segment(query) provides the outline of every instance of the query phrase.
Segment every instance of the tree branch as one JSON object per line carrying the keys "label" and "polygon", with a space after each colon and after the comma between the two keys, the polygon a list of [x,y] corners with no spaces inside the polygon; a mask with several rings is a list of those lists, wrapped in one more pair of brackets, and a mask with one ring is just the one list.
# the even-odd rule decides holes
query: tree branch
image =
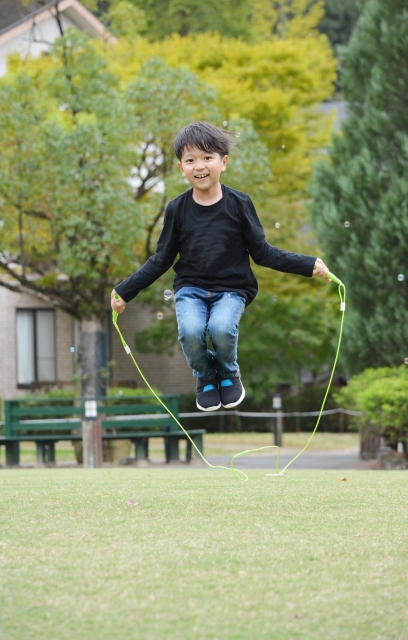
{"label": "tree branch", "polygon": [[[60,304],[65,306],[68,310],[71,306],[78,307],[74,304],[74,300],[72,297],[72,291],[68,291],[56,290],[45,286],[37,285],[32,281],[28,280],[24,275],[22,276],[15,272],[4,262],[0,261],[0,268],[19,283],[21,287],[30,291],[33,295],[44,296],[49,300],[60,299]],[[12,286],[18,286],[11,283],[8,283]]]}
{"label": "tree branch", "polygon": [[162,203],[158,212],[154,218],[152,222],[147,229],[147,236],[145,246],[145,261],[154,254],[151,249],[151,245],[152,235],[156,225],[159,220],[162,216],[164,212],[167,200],[167,195],[164,191]]}
{"label": "tree branch", "polygon": [[34,296],[58,308],[79,319],[81,319],[78,307],[64,303],[64,302],[43,293],[39,291],[35,291],[28,287],[21,285],[15,285],[6,281],[0,280],[0,286],[7,288],[7,289],[17,293],[24,293],[29,295]]}
{"label": "tree branch", "polygon": [[46,213],[33,210],[25,210],[23,209],[22,213],[29,216],[47,220],[50,220],[49,216]]}

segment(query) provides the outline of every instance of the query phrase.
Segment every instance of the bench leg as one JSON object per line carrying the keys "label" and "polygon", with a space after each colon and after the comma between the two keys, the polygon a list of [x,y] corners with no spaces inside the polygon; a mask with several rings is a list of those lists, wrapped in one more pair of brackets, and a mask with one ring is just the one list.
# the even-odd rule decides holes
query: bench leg
{"label": "bench leg", "polygon": [[203,438],[202,434],[196,434],[192,436],[194,443],[202,455],[203,453]]}
{"label": "bench leg", "polygon": [[190,440],[190,439],[187,438],[186,441],[186,461],[189,462],[192,458],[192,444]]}
{"label": "bench leg", "polygon": [[165,443],[166,463],[169,463],[173,461],[179,461],[179,437],[165,437],[164,439]]}
{"label": "bench leg", "polygon": [[37,464],[55,464],[55,442],[44,443],[46,442],[36,442],[36,458]]}
{"label": "bench leg", "polygon": [[137,440],[134,441],[135,447],[135,455],[136,461],[144,460],[148,460],[149,451],[148,446],[148,439],[147,437],[145,438],[141,438]]}
{"label": "bench leg", "polygon": [[18,466],[20,461],[20,453],[19,442],[19,441],[6,443],[6,466]]}
{"label": "bench leg", "polygon": [[44,464],[45,462],[46,454],[45,450],[46,444],[43,442],[36,442],[36,460],[37,464]]}
{"label": "bench leg", "polygon": [[49,442],[47,446],[48,451],[47,452],[48,463],[56,464],[55,463],[55,442]]}

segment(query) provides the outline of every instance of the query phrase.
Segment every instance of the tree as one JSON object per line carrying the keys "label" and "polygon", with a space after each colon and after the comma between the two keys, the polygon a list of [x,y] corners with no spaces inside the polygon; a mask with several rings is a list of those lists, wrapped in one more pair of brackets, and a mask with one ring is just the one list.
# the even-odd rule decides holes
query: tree
{"label": "tree", "polygon": [[[217,121],[221,119],[215,104],[215,92],[190,72],[182,69],[170,69],[161,59],[151,59],[140,68],[137,78],[120,91],[118,78],[106,70],[104,61],[84,36],[71,31],[58,41],[52,56],[24,64],[17,58],[11,61],[11,73],[0,84],[2,105],[1,128],[0,191],[4,215],[0,238],[1,269],[5,275],[0,284],[14,291],[27,291],[57,306],[87,324],[87,333],[98,334],[99,347],[95,347],[95,337],[89,339],[93,346],[92,357],[86,358],[87,349],[83,348],[83,358],[88,360],[87,372],[99,394],[103,389],[103,381],[94,368],[104,369],[103,354],[104,331],[101,324],[106,312],[106,295],[111,287],[145,261],[153,253],[166,203],[186,187],[171,149],[175,132],[189,119],[206,118]],[[238,156],[235,168],[235,184],[263,185],[270,169],[261,158],[266,152],[249,123],[237,121],[243,143],[250,140],[252,153]]]}
{"label": "tree", "polygon": [[135,228],[134,203],[125,170],[127,166],[129,114],[120,100],[113,76],[106,71],[102,62],[83,38],[74,32],[56,44],[54,61],[44,72],[43,76],[20,69],[4,78],[0,85],[2,109],[0,116],[0,142],[2,151],[0,161],[0,195],[2,202],[2,226],[0,238],[0,255],[1,285],[14,291],[25,291],[49,302],[88,324],[83,326],[83,344],[84,392],[92,388],[92,395],[100,394],[105,385],[101,372],[106,365],[101,323],[105,313],[106,289],[124,262],[130,265],[132,258],[131,247],[126,247],[121,255],[114,251],[117,243],[123,244],[131,227]]}
{"label": "tree", "polygon": [[324,15],[318,25],[318,30],[327,36],[333,49],[337,50],[338,45],[343,45],[347,44],[356,25],[359,16],[361,0],[324,0]]}
{"label": "tree", "polygon": [[259,42],[276,37],[282,38],[293,37],[307,37],[318,29],[320,33],[325,33],[333,46],[347,42],[358,15],[357,0],[240,0],[234,3],[229,0],[221,4],[211,0],[204,4],[196,3],[191,0],[180,2],[180,0],[82,0],[117,36],[142,34],[152,41],[161,40],[176,33],[181,36],[203,33],[218,33],[223,36],[242,39],[248,42]]}
{"label": "tree", "polygon": [[278,37],[281,38],[300,38],[309,37],[316,34],[316,29],[325,12],[322,0],[249,0],[249,13],[252,35],[252,39],[258,42]]}
{"label": "tree", "polygon": [[[174,33],[184,36],[191,33],[218,32],[230,37],[242,37],[246,40],[250,35],[250,28],[248,22],[248,0],[226,0],[222,3],[210,0],[205,3],[198,3],[190,0],[129,0],[83,0],[85,4],[101,18],[108,22],[109,26],[119,27],[119,34],[124,35],[128,27],[121,17],[125,15],[139,25],[137,29],[151,40],[160,40]],[[139,13],[134,13],[135,7]]]}
{"label": "tree", "polygon": [[[362,0],[324,0],[324,15],[319,23],[318,28],[319,32],[326,35],[334,51],[337,56],[343,45],[347,44],[356,25],[359,15]],[[341,84],[340,75],[340,70],[338,70],[338,79],[335,86],[339,90]]]}
{"label": "tree", "polygon": [[407,356],[408,328],[408,262],[406,248],[408,241],[408,124],[406,97],[408,82],[408,16],[404,0],[368,0],[349,44],[341,57],[342,87],[349,105],[348,116],[343,125],[343,134],[334,136],[328,161],[322,161],[316,168],[312,192],[314,200],[312,210],[316,233],[324,248],[331,267],[346,283],[350,302],[345,334],[345,342],[349,371],[357,372],[369,366],[396,365]]}

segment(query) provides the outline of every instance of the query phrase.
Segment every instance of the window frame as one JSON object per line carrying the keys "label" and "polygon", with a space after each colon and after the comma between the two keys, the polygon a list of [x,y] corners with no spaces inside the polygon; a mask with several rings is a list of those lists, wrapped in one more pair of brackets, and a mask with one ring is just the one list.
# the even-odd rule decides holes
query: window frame
{"label": "window frame", "polygon": [[[30,389],[32,384],[44,382],[44,384],[51,383],[57,383],[58,379],[57,355],[57,341],[56,310],[52,308],[36,307],[17,307],[15,317],[15,352],[16,374],[16,383],[17,389]],[[54,380],[40,381],[38,379],[38,362],[37,353],[38,349],[37,344],[37,312],[46,311],[52,313],[54,318],[54,376]],[[29,311],[33,313],[33,334],[34,356],[34,380],[29,383],[18,383],[18,346],[17,323],[17,316],[20,311]]]}

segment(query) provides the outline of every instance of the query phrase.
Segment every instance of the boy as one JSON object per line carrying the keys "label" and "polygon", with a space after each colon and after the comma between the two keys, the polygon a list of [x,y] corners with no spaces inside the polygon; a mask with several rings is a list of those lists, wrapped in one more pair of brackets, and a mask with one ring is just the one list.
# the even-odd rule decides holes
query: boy
{"label": "boy", "polygon": [[[256,263],[276,270],[310,277],[314,275],[325,278],[328,270],[321,259],[284,251],[268,244],[262,227],[249,195],[220,184],[220,176],[226,170],[231,141],[227,132],[206,122],[194,122],[183,128],[176,136],[174,147],[180,170],[193,187],[167,204],[162,231],[158,241],[156,253],[135,273],[114,288],[111,298],[111,307],[121,314],[127,303],[169,269],[179,253],[179,258],[173,267],[175,272],[174,285],[176,312],[181,346],[196,379],[197,395],[196,404],[201,411],[214,411],[221,407],[234,408],[246,397],[237,360],[238,330],[239,322],[245,308],[257,294],[257,281],[250,267],[249,256]],[[213,347],[213,352],[207,348],[207,331]],[[113,298],[116,293],[120,296],[120,301]]]}

